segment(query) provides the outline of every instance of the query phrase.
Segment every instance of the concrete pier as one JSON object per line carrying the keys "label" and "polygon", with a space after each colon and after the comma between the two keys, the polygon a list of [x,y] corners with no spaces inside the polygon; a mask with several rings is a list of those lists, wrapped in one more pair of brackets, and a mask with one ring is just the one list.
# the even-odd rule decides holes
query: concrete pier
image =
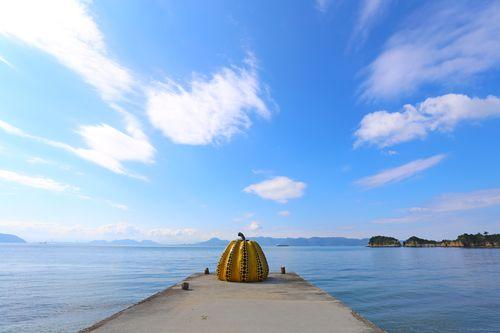
{"label": "concrete pier", "polygon": [[189,290],[183,290],[180,283],[154,295],[80,332],[110,333],[145,332],[151,333],[170,332],[197,332],[210,333],[233,332],[237,333],[252,332],[340,332],[344,333],[379,332],[383,331],[322,290],[312,285],[295,273],[282,274],[272,272],[266,281],[258,283],[234,283],[218,281],[214,274],[194,274],[182,282],[189,282]]}

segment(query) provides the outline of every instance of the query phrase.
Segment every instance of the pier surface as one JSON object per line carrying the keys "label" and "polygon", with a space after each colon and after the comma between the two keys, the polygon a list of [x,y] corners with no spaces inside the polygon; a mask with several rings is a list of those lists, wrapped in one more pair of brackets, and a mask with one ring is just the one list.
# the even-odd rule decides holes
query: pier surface
{"label": "pier surface", "polygon": [[209,333],[234,332],[238,333],[251,332],[338,332],[346,333],[371,332],[383,332],[383,331],[322,290],[312,285],[295,273],[282,274],[272,273],[266,281],[258,283],[234,283],[218,281],[215,275],[194,274],[182,282],[189,282],[189,290],[182,290],[181,284],[177,284],[142,301],[82,331],[82,332],[109,333],[146,332],[150,333],[169,332],[200,332]]}

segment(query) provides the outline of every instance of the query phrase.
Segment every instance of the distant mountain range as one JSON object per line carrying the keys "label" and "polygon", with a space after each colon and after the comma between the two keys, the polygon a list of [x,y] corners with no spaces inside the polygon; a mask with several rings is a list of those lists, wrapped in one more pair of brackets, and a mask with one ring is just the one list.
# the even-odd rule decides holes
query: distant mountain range
{"label": "distant mountain range", "polygon": [[[282,245],[289,246],[366,246],[369,240],[368,238],[360,239],[337,237],[322,237],[300,238],[285,238],[263,237],[253,237],[248,239],[257,241],[261,246],[271,246]],[[212,238],[206,241],[193,244],[191,245],[202,246],[223,246],[228,244],[229,240],[222,240],[218,238]]]}
{"label": "distant mountain range", "polygon": [[23,239],[15,235],[9,234],[4,234],[0,233],[0,243],[25,243],[27,242]]}
{"label": "distant mountain range", "polygon": [[[367,246],[369,239],[358,239],[339,237],[322,237],[300,238],[285,238],[263,237],[253,237],[249,239],[259,242],[260,245],[265,246],[274,246],[278,245],[285,246]],[[102,246],[164,246],[166,245],[149,240],[138,241],[129,239],[123,239],[121,240],[106,241],[104,240],[95,240],[87,243],[91,245]],[[225,246],[230,242],[216,237],[202,242],[188,244],[184,244],[181,246]]]}
{"label": "distant mountain range", "polygon": [[[300,238],[285,238],[263,237],[251,237],[250,239],[259,242],[260,245],[265,246],[274,246],[278,245],[285,246],[364,246],[368,244],[369,239],[358,239],[339,237],[322,237]],[[141,246],[145,247],[166,246],[166,244],[162,244],[151,240],[146,240],[138,241],[130,239],[123,239],[110,241],[104,240],[95,240],[86,244],[97,246]],[[182,246],[226,246],[230,241],[217,238],[212,238],[208,240],[201,242],[189,244],[183,244]],[[0,243],[26,243],[26,241],[17,236],[9,234],[0,234]]]}

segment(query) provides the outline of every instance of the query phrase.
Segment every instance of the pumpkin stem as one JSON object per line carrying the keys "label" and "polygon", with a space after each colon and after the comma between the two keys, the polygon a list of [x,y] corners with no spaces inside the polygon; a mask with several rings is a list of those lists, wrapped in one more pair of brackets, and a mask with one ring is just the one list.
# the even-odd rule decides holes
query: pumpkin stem
{"label": "pumpkin stem", "polygon": [[247,240],[246,239],[243,233],[241,231],[240,233],[239,231],[238,236],[242,238],[243,241]]}

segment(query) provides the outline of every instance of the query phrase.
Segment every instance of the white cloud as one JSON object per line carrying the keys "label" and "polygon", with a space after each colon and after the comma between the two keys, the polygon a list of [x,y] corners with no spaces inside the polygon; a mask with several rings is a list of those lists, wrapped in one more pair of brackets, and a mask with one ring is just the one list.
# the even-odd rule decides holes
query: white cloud
{"label": "white cloud", "polygon": [[152,228],[154,229],[149,229],[143,232],[143,234],[154,239],[166,239],[176,237],[187,237],[198,236],[198,230],[193,228],[179,228],[175,229],[169,228]]}
{"label": "white cloud", "polygon": [[[94,237],[102,237],[106,238],[111,237],[134,237],[140,234],[141,232],[140,228],[126,223],[118,223],[114,224],[108,224],[93,228],[83,228],[83,232],[91,235],[94,234]],[[74,227],[70,225],[69,230],[66,231],[64,227],[65,233],[70,233]],[[77,225],[76,229],[80,228]]]}
{"label": "white cloud", "polygon": [[77,155],[91,161],[117,173],[127,174],[122,164],[123,161],[134,161],[146,163],[152,163],[155,150],[153,146],[146,140],[140,137],[134,137],[124,133],[106,124],[91,126],[81,126],[78,132],[82,137],[86,143],[89,149],[78,148],[73,150]]}
{"label": "white cloud", "polygon": [[87,241],[101,239],[107,240],[124,239],[131,239],[140,240],[149,239],[160,242],[165,242],[178,243],[204,239],[205,235],[201,234],[197,229],[189,228],[167,228],[161,227],[153,228],[149,228],[138,226],[123,222],[96,226],[84,226],[77,224],[70,224],[50,223],[26,221],[10,221],[0,220],[0,227],[6,232],[16,234],[30,241]]}
{"label": "white cloud", "polygon": [[411,93],[420,86],[427,83],[437,83],[457,85],[463,84],[466,79],[500,65],[500,44],[497,39],[500,34],[500,3],[493,1],[488,2],[446,2],[442,4],[424,7],[411,21],[406,23],[404,29],[394,34],[387,42],[384,50],[367,68],[367,77],[362,87],[362,94],[364,98],[390,98]]}
{"label": "white cloud", "polygon": [[365,144],[375,145],[382,148],[412,140],[425,138],[431,132],[451,132],[459,123],[469,121],[478,121],[489,118],[500,117],[500,98],[493,96],[489,96],[483,99],[459,94],[449,94],[427,99],[423,102],[416,105],[404,105],[403,110],[399,112],[378,111],[365,115],[361,121],[359,127],[354,134],[356,138],[355,147]]}
{"label": "white cloud", "polygon": [[131,90],[133,80],[128,70],[112,59],[109,55],[104,41],[104,37],[90,14],[85,2],[73,0],[54,0],[42,1],[16,0],[16,1],[0,1],[0,35],[16,39],[49,54],[57,59],[60,63],[74,71],[97,90],[105,100],[116,100],[121,98],[123,94]]}
{"label": "white cloud", "polygon": [[31,138],[32,136],[28,134],[16,127],[4,121],[0,120],[0,129],[1,129],[8,134],[26,138]]}
{"label": "white cloud", "polygon": [[255,221],[251,221],[249,225],[248,225],[246,229],[250,231],[257,231],[262,229],[262,228],[259,222]]}
{"label": "white cloud", "polygon": [[303,197],[306,186],[305,182],[295,181],[287,177],[282,176],[278,176],[268,180],[255,184],[250,185],[244,189],[244,192],[256,194],[262,198],[276,201],[282,203],[286,203],[290,199],[298,198]]}
{"label": "white cloud", "polygon": [[385,170],[374,175],[357,180],[355,183],[367,189],[378,187],[391,183],[399,182],[403,180],[411,177],[419,173],[440,163],[447,155],[440,154],[424,159],[419,159],[395,168]]}
{"label": "white cloud", "polygon": [[124,204],[118,203],[111,201],[108,200],[107,202],[111,207],[119,209],[124,211],[128,211],[129,210],[128,206]]}
{"label": "white cloud", "polygon": [[278,211],[277,215],[278,213],[278,215],[283,217],[287,217],[291,215],[291,212],[287,210],[282,210],[284,211]]}
{"label": "white cloud", "polygon": [[270,118],[270,112],[262,98],[263,89],[256,72],[255,60],[251,57],[246,60],[246,65],[241,68],[234,67],[230,68],[224,67],[210,78],[195,76],[186,88],[180,84],[170,79],[163,83],[159,82],[147,90],[147,112],[150,121],[155,128],[161,130],[163,134],[174,142],[179,144],[204,145],[231,138],[235,134],[243,132],[251,126],[250,114],[255,113],[262,118]]}
{"label": "white cloud", "polygon": [[132,91],[134,81],[129,70],[122,66],[109,55],[104,38],[89,10],[87,1],[67,0],[56,0],[40,1],[21,0],[17,1],[0,1],[0,35],[19,41],[53,56],[60,63],[76,73],[85,81],[96,89],[101,96],[110,106],[121,114],[125,122],[127,134],[107,125],[80,126],[78,132],[90,148],[75,148],[66,144],[34,136],[23,132],[10,125],[0,121],[0,127],[8,133],[33,139],[64,149],[87,160],[91,161],[116,173],[133,175],[126,171],[121,162],[126,161],[137,161],[150,164],[155,151],[142,130],[138,121],[129,113],[120,108],[115,102],[125,100],[125,95]]}
{"label": "white cloud", "polygon": [[40,142],[44,144],[64,150],[114,172],[120,174],[126,175],[141,179],[145,179],[144,177],[131,173],[125,169],[122,162],[127,161],[133,161],[145,163],[152,163],[155,150],[153,146],[143,137],[137,133],[135,137],[122,132],[106,124],[91,126],[81,126],[78,131],[88,146],[85,148],[77,148],[64,143],[33,135],[22,130],[4,121],[0,120],[0,129],[4,130],[6,133]]}
{"label": "white cloud", "polygon": [[[53,56],[57,61],[77,74],[97,90],[102,97],[110,106],[121,114],[126,123],[126,131],[122,132],[107,125],[82,126],[78,131],[90,148],[75,148],[63,143],[39,138],[46,143],[64,149],[117,173],[132,175],[122,165],[123,161],[151,162],[155,151],[141,128],[139,121],[118,106],[119,102],[127,102],[127,97],[136,87],[132,73],[111,56],[106,46],[105,39],[90,11],[88,1],[66,0],[33,1],[21,0],[0,3],[0,35],[23,43]],[[259,81],[255,57],[250,54],[245,60],[245,65],[240,67],[224,67],[209,78],[196,76],[185,86],[171,79],[152,85],[145,89],[147,100],[147,113],[152,124],[175,143],[198,145],[208,144],[231,138],[235,134],[243,132],[252,125],[251,114],[268,119],[271,113],[263,99],[267,92],[266,87]],[[122,150],[125,145],[131,145],[131,150]],[[89,136],[90,131],[97,136]]]}
{"label": "white cloud", "polygon": [[412,207],[407,210],[407,214],[398,217],[384,218],[373,221],[378,224],[397,223],[408,223],[424,221],[430,221],[441,217],[446,214],[461,213],[466,211],[479,209],[496,206],[500,206],[500,189],[490,189],[459,193],[449,193],[436,197],[427,204],[419,207]]}
{"label": "white cloud", "polygon": [[0,169],[0,179],[5,181],[12,182],[22,185],[54,192],[74,191],[78,191],[78,188],[67,184],[61,183],[49,178],[38,176],[30,176],[22,174],[12,171]]}

